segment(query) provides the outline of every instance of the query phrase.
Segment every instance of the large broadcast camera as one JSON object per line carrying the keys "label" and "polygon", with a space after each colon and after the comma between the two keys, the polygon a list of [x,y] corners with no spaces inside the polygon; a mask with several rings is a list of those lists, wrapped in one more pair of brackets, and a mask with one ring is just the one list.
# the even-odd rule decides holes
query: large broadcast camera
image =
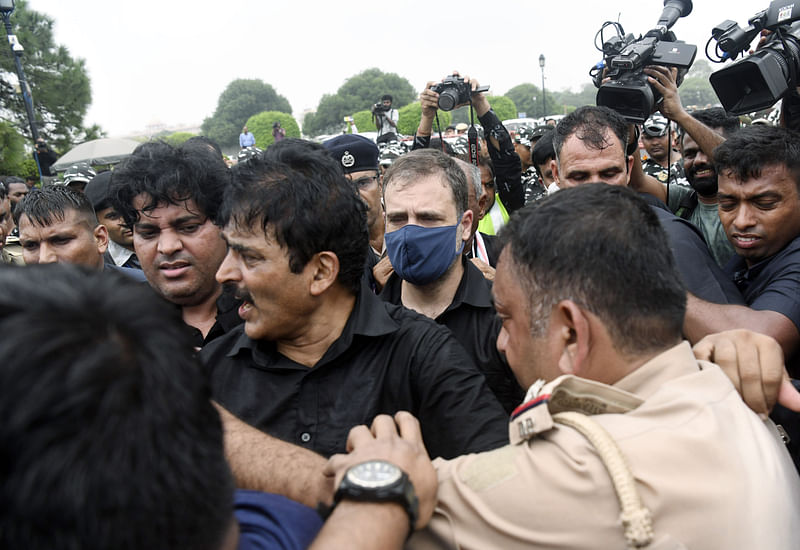
{"label": "large broadcast camera", "polygon": [[472,92],[470,84],[466,83],[463,78],[455,75],[449,75],[442,82],[432,85],[430,89],[439,94],[438,105],[439,109],[445,111],[451,111],[458,105],[470,102],[471,94],[475,94],[488,91],[490,86],[481,86]]}
{"label": "large broadcast camera", "polygon": [[[596,46],[604,55],[604,61],[593,67],[590,73],[597,88],[596,105],[610,107],[630,122],[643,123],[654,110],[655,106],[663,99],[659,93],[651,87],[643,70],[648,65],[678,67],[678,85],[695,59],[697,47],[678,40],[670,29],[679,18],[690,14],[693,6],[691,0],[664,0],[664,8],[655,28],[637,39],[631,34],[625,35],[622,26],[615,22],[606,22],[595,37]],[[603,40],[603,30],[612,25],[617,33],[608,40]],[[602,42],[602,47],[596,45],[598,36]],[[611,78],[606,82],[602,82],[606,78]]]}
{"label": "large broadcast camera", "polygon": [[[724,108],[729,112],[737,115],[746,114],[770,107],[789,92],[796,90],[798,72],[800,68],[800,15],[800,4],[790,0],[773,0],[767,9],[758,13],[748,21],[748,28],[742,29],[735,21],[727,20],[712,29],[712,37],[706,47],[706,53],[710,60],[717,62],[733,59],[748,49],[752,40],[764,30],[771,31],[765,42],[756,52],[710,75],[710,82]],[[716,59],[707,53],[711,40],[716,40]]]}

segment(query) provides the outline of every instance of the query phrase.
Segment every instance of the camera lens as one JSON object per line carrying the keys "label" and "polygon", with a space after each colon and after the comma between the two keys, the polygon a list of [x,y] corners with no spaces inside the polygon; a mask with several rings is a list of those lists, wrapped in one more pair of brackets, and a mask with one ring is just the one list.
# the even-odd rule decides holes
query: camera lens
{"label": "camera lens", "polygon": [[447,111],[451,111],[458,103],[458,93],[456,89],[452,88],[448,88],[440,93],[438,101],[438,106],[440,110]]}

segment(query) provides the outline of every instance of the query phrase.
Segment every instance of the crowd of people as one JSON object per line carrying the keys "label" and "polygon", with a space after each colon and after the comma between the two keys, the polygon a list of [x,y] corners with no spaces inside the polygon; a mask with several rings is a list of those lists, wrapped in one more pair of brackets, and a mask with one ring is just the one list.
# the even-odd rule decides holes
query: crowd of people
{"label": "crowd of people", "polygon": [[[0,545],[5,548],[424,548],[800,548],[795,522],[800,514],[800,397],[790,379],[800,376],[800,133],[773,125],[746,126],[720,108],[684,110],[673,69],[649,67],[649,84],[664,97],[657,112],[638,127],[607,107],[582,106],[553,125],[508,131],[479,91],[469,101],[480,127],[434,133],[440,96],[431,80],[420,93],[421,119],[409,146],[398,146],[396,110],[388,93],[373,110],[378,142],[349,132],[320,143],[292,138],[275,122],[275,143],[261,152],[245,125],[238,164],[229,168],[215,142],[199,136],[177,146],[158,141],[144,143],[114,169],[95,174],[89,166],[73,166],[58,183],[39,187],[11,177],[0,184],[0,393],[0,467],[2,471]],[[480,88],[476,78],[463,78],[472,91]]]}

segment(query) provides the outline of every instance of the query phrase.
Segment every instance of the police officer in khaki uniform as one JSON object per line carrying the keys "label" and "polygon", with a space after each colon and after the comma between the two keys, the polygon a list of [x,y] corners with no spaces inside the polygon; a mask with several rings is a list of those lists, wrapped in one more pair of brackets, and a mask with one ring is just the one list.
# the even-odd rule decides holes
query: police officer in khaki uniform
{"label": "police officer in khaki uniform", "polygon": [[[681,336],[686,296],[658,220],[642,200],[626,188],[597,184],[560,191],[510,220],[493,290],[498,313],[505,324],[497,342],[523,387],[530,387],[526,401],[513,414],[509,425],[511,445],[493,451],[433,462],[438,479],[438,503],[428,526],[409,540],[411,548],[623,548],[627,547],[712,549],[723,548],[799,548],[800,534],[794,525],[800,505],[800,480],[773,425],[748,409],[721,370],[714,364],[696,360]],[[400,467],[409,477],[419,499],[394,497],[386,528],[400,529],[405,509],[418,528],[424,525],[435,501],[430,494],[430,467],[412,418],[398,414],[399,435],[384,415],[375,421],[371,432],[364,426],[352,430],[348,444],[351,453],[332,458],[327,473],[341,479],[337,501],[349,500],[365,468],[353,467],[380,458]],[[379,479],[363,492],[377,502],[387,493],[376,492]]]}

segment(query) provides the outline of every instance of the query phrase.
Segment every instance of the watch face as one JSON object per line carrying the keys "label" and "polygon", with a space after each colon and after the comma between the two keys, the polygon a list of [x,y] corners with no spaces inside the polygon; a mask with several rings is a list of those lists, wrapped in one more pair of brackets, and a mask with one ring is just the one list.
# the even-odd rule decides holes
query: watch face
{"label": "watch face", "polygon": [[377,461],[370,461],[359,464],[349,469],[346,475],[348,481],[359,486],[371,488],[386,487],[398,481],[402,475],[402,471],[394,465],[388,462],[375,460]]}

